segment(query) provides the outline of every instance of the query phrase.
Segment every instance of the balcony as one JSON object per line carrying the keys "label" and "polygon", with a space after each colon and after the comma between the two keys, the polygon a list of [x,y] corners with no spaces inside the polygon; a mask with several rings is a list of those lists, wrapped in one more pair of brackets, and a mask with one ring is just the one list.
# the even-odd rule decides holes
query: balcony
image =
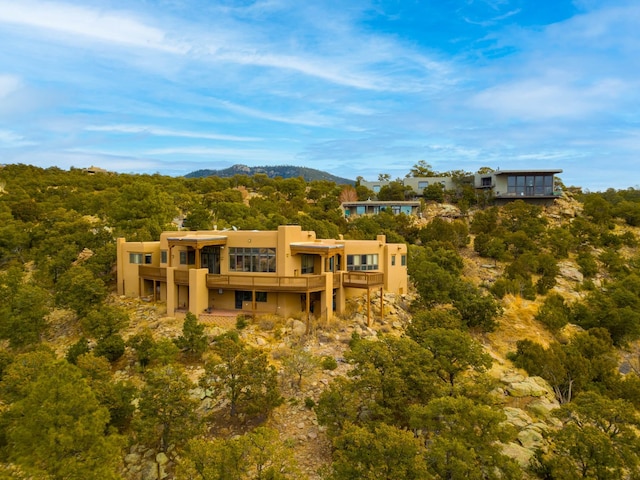
{"label": "balcony", "polygon": [[384,274],[379,272],[348,271],[343,273],[343,287],[361,288],[379,287],[384,285]]}
{"label": "balcony", "polygon": [[180,285],[189,285],[189,270],[175,270],[174,273],[174,278],[175,284]]}
{"label": "balcony", "polygon": [[139,265],[139,277],[149,280],[153,280],[157,281],[166,282],[167,275],[165,267],[158,267]]}
{"label": "balcony", "polygon": [[324,290],[326,285],[325,275],[309,275],[289,277],[284,276],[232,275],[225,275],[207,274],[207,288],[221,288],[239,290],[246,290],[296,292],[319,291]]}

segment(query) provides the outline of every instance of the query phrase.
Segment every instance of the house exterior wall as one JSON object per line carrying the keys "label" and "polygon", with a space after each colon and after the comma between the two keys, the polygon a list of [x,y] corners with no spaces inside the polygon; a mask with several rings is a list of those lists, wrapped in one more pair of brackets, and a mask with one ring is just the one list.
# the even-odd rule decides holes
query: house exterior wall
{"label": "house exterior wall", "polygon": [[[289,315],[309,310],[314,316],[330,318],[335,314],[344,311],[345,300],[350,296],[362,294],[364,288],[381,288],[394,293],[406,294],[408,281],[406,263],[407,249],[405,244],[387,244],[385,236],[381,235],[374,240],[317,239],[315,232],[302,230],[298,225],[279,226],[278,231],[197,231],[163,232],[159,242],[126,242],[123,238],[118,239],[118,294],[132,297],[149,295],[149,291],[154,292],[154,299],[166,302],[168,316],[186,308],[197,315],[211,308]],[[231,254],[239,249],[260,249],[242,251],[251,253],[275,249],[275,271],[242,271],[232,268]],[[207,248],[219,249],[219,273],[210,274],[200,255]],[[357,288],[344,285],[343,277],[351,267],[368,282],[375,281],[375,285],[367,283]],[[150,255],[148,264],[132,263],[139,258],[132,254],[142,253]],[[303,274],[303,263],[305,256],[307,264]],[[252,258],[252,266],[257,265]]]}

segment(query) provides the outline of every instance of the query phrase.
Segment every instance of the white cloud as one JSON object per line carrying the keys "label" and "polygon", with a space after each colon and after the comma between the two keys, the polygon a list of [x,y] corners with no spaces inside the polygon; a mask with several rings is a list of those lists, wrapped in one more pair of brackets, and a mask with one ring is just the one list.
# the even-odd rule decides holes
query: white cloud
{"label": "white cloud", "polygon": [[8,96],[19,88],[21,84],[19,78],[15,76],[11,75],[0,75],[0,99],[4,98]]}
{"label": "white cloud", "polygon": [[214,101],[229,111],[250,117],[288,124],[300,125],[314,127],[318,127],[329,126],[335,122],[328,117],[311,112],[296,115],[292,114],[282,115],[277,114],[239,105],[225,100],[214,100]]}
{"label": "white cloud", "polygon": [[157,136],[179,137],[212,140],[234,141],[243,142],[253,142],[263,140],[257,137],[249,137],[188,131],[168,129],[153,126],[120,124],[118,125],[90,125],[84,129],[88,131],[108,132],[137,134],[145,134]]}
{"label": "white cloud", "polygon": [[102,10],[62,3],[45,2],[30,0],[0,0],[0,22],[22,25],[35,28],[42,28],[67,34],[87,37],[104,42],[121,44],[158,50],[174,53],[184,53],[188,49],[183,45],[170,41],[166,33],[159,29],[145,24],[123,12],[110,12]]}
{"label": "white cloud", "polygon": [[9,148],[15,148],[36,145],[36,143],[25,139],[25,137],[14,132],[9,130],[0,130],[0,147]]}
{"label": "white cloud", "polygon": [[604,110],[619,98],[626,89],[625,83],[616,79],[603,79],[586,86],[578,82],[569,82],[562,80],[539,78],[503,84],[485,90],[475,95],[471,100],[471,104],[476,107],[493,111],[499,115],[510,117],[516,117],[524,120],[558,118],[574,118],[578,119]]}

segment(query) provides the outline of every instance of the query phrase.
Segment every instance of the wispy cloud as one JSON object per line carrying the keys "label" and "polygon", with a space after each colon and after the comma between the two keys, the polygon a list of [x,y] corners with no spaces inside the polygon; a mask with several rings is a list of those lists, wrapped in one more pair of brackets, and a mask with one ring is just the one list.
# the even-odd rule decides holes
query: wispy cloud
{"label": "wispy cloud", "polygon": [[37,143],[26,139],[21,135],[9,130],[0,130],[0,148],[16,148],[20,147],[36,145]]}
{"label": "wispy cloud", "polygon": [[11,75],[4,75],[0,74],[0,99],[6,97],[17,90],[20,86],[20,80],[18,77]]}
{"label": "wispy cloud", "polygon": [[161,128],[162,127],[139,125],[127,125],[122,124],[118,125],[90,125],[84,128],[88,131],[107,132],[129,134],[140,134],[167,137],[178,137],[199,139],[212,140],[232,141],[237,142],[253,142],[262,140],[261,138],[255,137],[248,137],[231,135],[207,133],[194,131],[186,131]]}
{"label": "wispy cloud", "polygon": [[100,41],[153,49],[176,53],[185,53],[186,47],[170,40],[165,32],[155,27],[146,25],[127,13],[110,11],[103,9],[96,9],[65,3],[46,2],[27,0],[14,1],[10,0],[0,0],[0,22],[22,25],[28,27],[45,29],[71,35],[77,35]]}

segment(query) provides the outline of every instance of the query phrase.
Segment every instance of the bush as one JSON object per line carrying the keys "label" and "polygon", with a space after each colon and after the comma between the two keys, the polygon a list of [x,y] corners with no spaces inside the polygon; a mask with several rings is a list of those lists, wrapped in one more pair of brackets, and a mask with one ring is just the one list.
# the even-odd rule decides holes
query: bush
{"label": "bush", "polygon": [[119,359],[124,354],[125,348],[125,343],[123,339],[120,335],[116,334],[103,338],[98,341],[94,352],[96,356],[103,356],[112,363]]}
{"label": "bush", "polygon": [[314,408],[316,404],[314,400],[312,398],[308,397],[307,396],[304,400],[305,407],[310,410]]}
{"label": "bush", "polygon": [[236,328],[237,330],[241,330],[247,327],[249,323],[249,322],[245,315],[241,314],[237,316],[236,321]]}
{"label": "bush", "polygon": [[555,332],[562,328],[568,323],[570,314],[570,308],[566,305],[563,297],[557,293],[553,293],[548,295],[535,317],[539,321],[547,327],[550,331]]}
{"label": "bush", "polygon": [[67,350],[66,358],[69,363],[76,364],[78,357],[90,351],[87,339],[83,337],[79,340]]}
{"label": "bush", "polygon": [[323,370],[331,370],[331,371],[335,370],[338,366],[337,362],[334,357],[328,356],[324,356],[321,361],[321,366]]}

